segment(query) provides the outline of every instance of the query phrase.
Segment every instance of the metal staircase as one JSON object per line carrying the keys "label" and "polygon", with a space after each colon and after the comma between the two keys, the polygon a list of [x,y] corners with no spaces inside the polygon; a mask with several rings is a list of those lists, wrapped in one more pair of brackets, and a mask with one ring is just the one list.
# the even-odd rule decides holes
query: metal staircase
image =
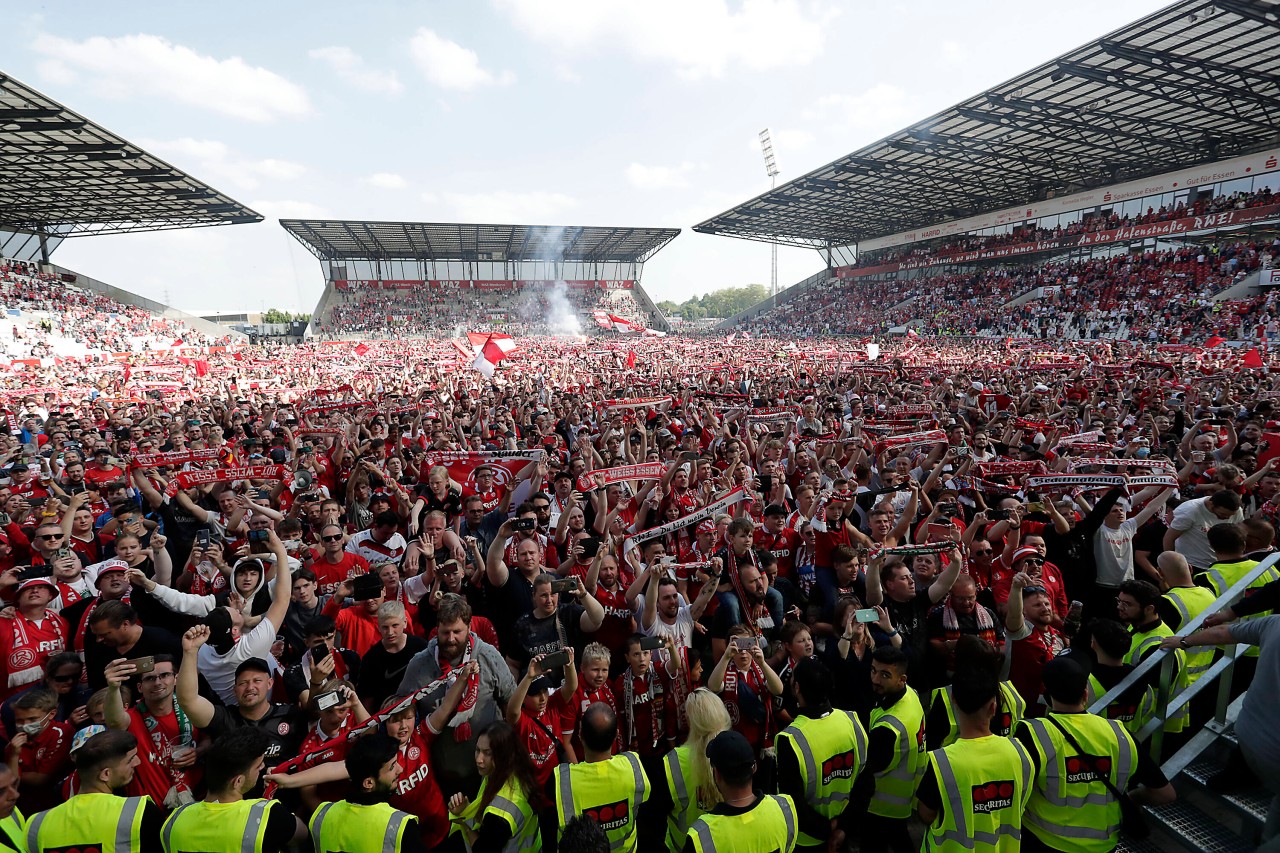
{"label": "metal staircase", "polygon": [[[1164,721],[1204,690],[1217,691],[1216,714],[1196,735],[1160,766],[1177,791],[1178,799],[1170,804],[1146,809],[1153,832],[1150,838],[1140,841],[1123,838],[1117,850],[1144,853],[1159,851],[1186,851],[1190,853],[1245,853],[1255,850],[1273,796],[1258,783],[1240,779],[1229,780],[1236,786],[1225,792],[1210,782],[1226,770],[1228,778],[1238,765],[1228,763],[1239,746],[1234,735],[1234,724],[1247,693],[1229,702],[1235,659],[1247,646],[1225,646],[1222,654],[1194,685],[1174,695],[1171,690],[1174,657],[1161,650],[1149,656],[1122,682],[1092,705],[1091,713],[1104,713],[1108,704],[1155,668],[1161,669],[1154,717],[1136,736],[1144,748],[1144,757],[1161,754]],[[1255,580],[1280,561],[1280,554],[1273,554],[1245,575],[1203,613],[1182,627],[1176,634],[1183,637],[1200,629],[1207,616],[1239,600]]]}

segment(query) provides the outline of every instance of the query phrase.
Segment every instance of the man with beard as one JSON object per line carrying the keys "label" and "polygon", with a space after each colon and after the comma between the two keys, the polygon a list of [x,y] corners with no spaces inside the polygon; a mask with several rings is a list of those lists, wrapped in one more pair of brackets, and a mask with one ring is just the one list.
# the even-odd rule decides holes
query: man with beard
{"label": "man with beard", "polygon": [[182,639],[182,664],[179,670],[176,691],[178,702],[194,726],[205,731],[210,738],[217,738],[230,731],[248,727],[262,731],[269,740],[264,748],[266,761],[272,766],[297,754],[308,724],[304,714],[297,706],[271,701],[273,680],[270,665],[262,658],[250,658],[237,666],[233,688],[235,705],[216,705],[200,695],[198,682],[199,650],[209,639],[210,629],[204,625],[197,625],[186,632]]}
{"label": "man with beard", "polygon": [[79,792],[60,805],[31,817],[27,825],[26,849],[32,853],[73,850],[115,850],[118,838],[128,839],[120,848],[141,853],[161,853],[160,834],[163,814],[159,806],[145,797],[121,797],[116,794],[134,781],[135,769],[139,764],[137,739],[130,732],[110,730],[94,735],[75,754],[76,769],[80,779]]}
{"label": "man with beard", "polygon": [[863,831],[860,851],[876,853],[892,849],[896,853],[913,853],[908,831],[914,793],[926,760],[924,750],[925,712],[917,693],[908,683],[908,657],[900,650],[890,646],[876,649],[872,656],[871,685],[877,701],[871,712],[867,756],[864,775],[870,775],[874,781],[874,791],[861,827]]}
{"label": "man with beard", "polygon": [[392,808],[387,802],[397,785],[401,771],[398,744],[385,734],[378,733],[355,740],[344,758],[352,792],[347,799],[333,803],[321,803],[310,820],[310,831],[317,853],[381,853],[388,850],[402,853],[426,853],[417,825],[416,817]]}
{"label": "man with beard", "polygon": [[[663,565],[654,563],[645,571],[648,576],[648,590],[641,603],[640,633],[650,636],[670,637],[676,647],[692,649],[695,624],[701,617],[715,592],[716,586],[712,581],[712,576],[699,575],[703,582],[697,598],[692,604],[685,603],[679,594],[677,581],[667,576]],[[717,561],[713,560],[712,572],[716,571]]]}
{"label": "man with beard", "polygon": [[[479,779],[473,758],[475,740],[490,723],[502,719],[505,707],[515,686],[510,670],[499,651],[475,635],[470,628],[471,606],[460,596],[449,594],[442,598],[436,610],[438,622],[437,637],[410,661],[404,678],[396,692],[403,695],[411,694],[473,660],[479,661],[479,669],[467,675],[468,684],[446,729],[433,744],[434,766],[440,768],[440,785],[446,801],[457,791],[473,792],[478,787]],[[427,713],[439,706],[447,686],[442,685],[422,700],[422,710]]]}
{"label": "man with beard", "polygon": [[929,612],[927,630],[929,640],[931,680],[934,684],[948,683],[955,670],[955,651],[961,636],[968,635],[978,636],[997,649],[1003,648],[1004,628],[994,611],[978,603],[977,586],[972,576],[965,574],[957,578],[944,605]]}
{"label": "man with beard", "polygon": [[[947,597],[960,572],[963,562],[957,547],[950,552],[947,568],[926,588],[918,589],[911,569],[895,557],[878,566],[873,562],[867,573],[867,606],[872,607],[883,604],[903,642],[903,649],[909,656],[913,667],[922,663],[928,642],[927,619],[929,611]],[[927,685],[921,684],[921,689],[927,689]]]}
{"label": "man with beard", "polygon": [[1020,572],[1012,578],[1005,623],[1008,640],[1013,643],[1011,655],[1010,680],[1029,708],[1037,708],[1043,691],[1042,678],[1043,668],[1067,646],[1066,638],[1053,627],[1054,612],[1048,593],[1025,573]]}

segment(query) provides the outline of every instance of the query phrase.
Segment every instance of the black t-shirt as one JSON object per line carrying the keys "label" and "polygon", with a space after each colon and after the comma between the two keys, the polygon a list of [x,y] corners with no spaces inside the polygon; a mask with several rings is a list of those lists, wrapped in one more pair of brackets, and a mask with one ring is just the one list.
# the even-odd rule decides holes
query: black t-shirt
{"label": "black t-shirt", "polygon": [[215,706],[213,717],[205,731],[213,739],[234,730],[247,727],[259,728],[269,738],[270,744],[265,755],[265,765],[269,769],[296,756],[308,729],[308,721],[302,711],[295,706],[281,703],[272,703],[267,714],[259,720],[250,720],[243,717],[238,706]]}
{"label": "black t-shirt", "polygon": [[381,642],[375,643],[361,660],[360,675],[357,685],[357,693],[367,708],[376,713],[385,699],[395,694],[403,678],[408,664],[412,657],[427,647],[427,641],[416,635],[409,634],[404,649],[395,653],[388,652]]}
{"label": "black t-shirt", "polygon": [[[105,669],[112,661],[122,657],[133,659],[164,654],[172,656],[176,669],[182,658],[181,640],[171,632],[154,626],[143,626],[141,635],[137,643],[125,654],[121,654],[90,636],[86,636],[85,649],[85,659],[88,684],[95,690],[106,687]],[[128,682],[135,697],[139,695],[136,675]]]}
{"label": "black t-shirt", "polygon": [[202,519],[198,519],[172,498],[167,498],[155,509],[164,525],[164,533],[167,539],[166,549],[170,555],[175,567],[185,565],[191,551],[197,531],[207,526]]}
{"label": "black t-shirt", "polygon": [[567,646],[581,650],[583,634],[580,623],[584,608],[577,604],[562,604],[552,616],[537,619],[532,612],[519,619],[514,628],[515,645],[505,650],[507,655],[524,669],[533,657],[540,654],[549,654]]}
{"label": "black t-shirt", "polygon": [[417,496],[424,501],[425,507],[420,515],[424,516],[428,512],[439,510],[445,512],[450,520],[454,519],[462,512],[461,491],[451,487],[443,499],[438,498],[428,484],[422,482],[416,490]]}
{"label": "black t-shirt", "polygon": [[913,598],[905,602],[898,602],[884,595],[883,605],[889,614],[893,625],[902,635],[904,651],[913,656],[913,664],[922,658],[928,640],[927,623],[928,613],[935,605],[930,596],[929,587],[918,589]]}

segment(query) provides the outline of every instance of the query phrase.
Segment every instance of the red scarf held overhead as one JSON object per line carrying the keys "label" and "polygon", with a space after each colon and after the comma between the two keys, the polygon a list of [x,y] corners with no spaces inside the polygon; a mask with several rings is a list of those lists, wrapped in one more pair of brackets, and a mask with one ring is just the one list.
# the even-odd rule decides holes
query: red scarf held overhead
{"label": "red scarf held overhead", "polygon": [[[454,729],[455,741],[461,743],[470,741],[472,733],[471,718],[474,712],[479,690],[479,673],[477,672],[468,677],[466,688],[448,725]],[[465,666],[473,657],[476,639],[475,634],[470,634],[465,652],[459,664],[455,667],[440,656],[438,642],[435,651],[435,656],[443,678],[449,676],[455,669]]]}

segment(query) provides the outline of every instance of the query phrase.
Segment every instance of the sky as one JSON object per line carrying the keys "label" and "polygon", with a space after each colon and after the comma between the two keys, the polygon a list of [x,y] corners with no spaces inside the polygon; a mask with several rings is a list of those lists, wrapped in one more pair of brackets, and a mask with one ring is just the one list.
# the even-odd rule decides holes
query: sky
{"label": "sky", "polygon": [[[264,214],[263,224],[70,239],[54,253],[55,263],[187,311],[311,310],[323,289],[321,265],[276,222],[282,217],[567,225],[678,227],[685,231],[646,265],[642,284],[656,300],[680,301],[711,290],[770,281],[770,248],[764,244],[691,232],[691,226],[769,189],[757,133],[770,128],[783,183],[1167,5],[1153,0],[1080,0],[1062,4],[961,0],[846,0],[492,0],[350,3],[228,0],[215,4],[59,1],[9,15],[3,71]],[[811,249],[779,249],[779,283],[783,288],[823,268]]]}

